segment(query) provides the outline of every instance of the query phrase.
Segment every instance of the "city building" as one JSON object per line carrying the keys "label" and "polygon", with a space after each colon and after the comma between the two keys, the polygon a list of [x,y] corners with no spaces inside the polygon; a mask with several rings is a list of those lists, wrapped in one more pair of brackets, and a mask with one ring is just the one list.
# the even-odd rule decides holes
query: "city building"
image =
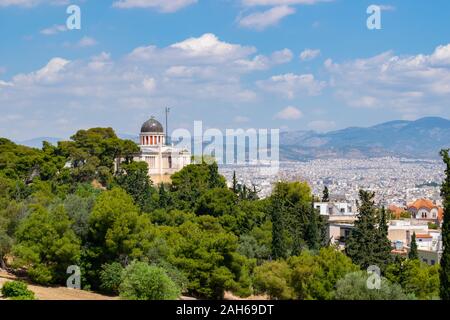
{"label": "city building", "polygon": [[407,210],[411,213],[411,217],[414,219],[435,223],[439,225],[442,221],[443,217],[443,209],[435,204],[431,201],[427,199],[419,199],[408,205]]}

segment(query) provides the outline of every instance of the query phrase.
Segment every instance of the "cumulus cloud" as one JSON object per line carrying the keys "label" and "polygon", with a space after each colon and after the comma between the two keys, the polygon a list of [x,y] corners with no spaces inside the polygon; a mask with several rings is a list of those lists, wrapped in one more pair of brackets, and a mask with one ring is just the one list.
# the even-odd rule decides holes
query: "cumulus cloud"
{"label": "cumulus cloud", "polygon": [[252,13],[239,19],[239,25],[242,27],[249,28],[257,30],[263,30],[270,26],[276,25],[284,18],[295,13],[295,9],[288,6],[277,6],[262,12],[258,12]]}
{"label": "cumulus cloud", "polygon": [[303,115],[301,111],[297,108],[292,106],[288,106],[279,112],[275,115],[275,118],[283,120],[295,120],[300,119]]}
{"label": "cumulus cloud", "polygon": [[121,0],[113,2],[113,7],[124,9],[137,8],[146,8],[155,9],[159,11],[169,13],[174,12],[191,5],[197,3],[197,0]]}
{"label": "cumulus cloud", "polygon": [[54,25],[52,26],[44,29],[40,31],[41,34],[46,35],[55,35],[55,34],[67,31],[67,27],[64,25]]}
{"label": "cumulus cloud", "polygon": [[291,73],[287,73],[289,74],[276,75],[267,80],[257,82],[257,85],[262,89],[269,92],[276,92],[289,99],[293,99],[297,96],[307,95],[312,96],[316,96],[320,94],[322,90],[326,87],[326,82],[317,80],[312,74],[302,74],[298,75]]}
{"label": "cumulus cloud", "polygon": [[434,52],[428,55],[423,54],[404,56],[398,56],[389,51],[370,58],[353,60],[341,63],[336,63],[329,59],[325,63],[325,67],[331,76],[331,85],[337,96],[351,106],[366,108],[389,108],[399,111],[406,117],[417,116],[448,107],[448,103],[450,96],[450,44],[437,47]]}
{"label": "cumulus cloud", "polygon": [[300,57],[301,60],[304,61],[309,61],[314,59],[318,57],[321,53],[322,52],[318,49],[305,49],[305,50],[301,52]]}
{"label": "cumulus cloud", "polygon": [[[18,74],[10,78],[0,77],[0,106],[14,106],[14,110],[2,110],[5,116],[9,114],[21,114],[27,119],[32,119],[33,123],[25,121],[10,127],[1,126],[0,135],[14,135],[21,138],[52,134],[49,130],[71,134],[73,130],[86,127],[115,124],[104,122],[115,118],[122,126],[129,122],[140,122],[143,112],[147,117],[149,110],[167,105],[190,108],[201,106],[224,107],[256,102],[258,98],[254,84],[243,83],[242,76],[260,70],[257,61],[263,61],[264,70],[288,61],[292,58],[292,53],[286,49],[280,50],[266,56],[258,55],[256,48],[222,41],[211,33],[194,38],[190,38],[165,47],[149,46],[140,47],[121,57],[113,57],[105,52],[86,59],[71,60],[58,57],[52,58],[40,68],[34,71]],[[71,119],[68,125],[64,123],[63,119]],[[255,65],[248,65],[243,62],[255,62]],[[89,119],[82,115],[89,111]],[[111,117],[103,117],[106,111]]]}

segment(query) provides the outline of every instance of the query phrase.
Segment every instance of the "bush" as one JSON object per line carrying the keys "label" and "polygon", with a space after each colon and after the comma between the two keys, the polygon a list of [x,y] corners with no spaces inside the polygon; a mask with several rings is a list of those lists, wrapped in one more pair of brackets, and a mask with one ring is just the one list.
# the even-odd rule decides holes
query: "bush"
{"label": "bush", "polygon": [[118,294],[120,285],[123,277],[124,269],[120,263],[116,262],[112,263],[103,265],[100,274],[101,286],[100,284],[101,289],[110,294]]}
{"label": "bush", "polygon": [[21,281],[13,281],[9,282],[6,282],[3,286],[1,290],[2,295],[7,298],[9,298],[15,300],[34,300],[35,298],[34,293],[28,289],[27,284]]}
{"label": "bush", "polygon": [[414,295],[406,295],[402,290],[401,285],[390,283],[390,281],[383,277],[381,279],[381,284],[380,289],[368,289],[367,282],[369,275],[361,271],[358,272],[350,273],[337,282],[335,297],[336,300],[409,300],[414,299]]}
{"label": "bush", "polygon": [[119,289],[120,296],[124,299],[129,300],[176,300],[181,294],[180,290],[163,269],[155,266],[151,266],[146,263],[140,262],[134,262],[125,269],[122,283]]}

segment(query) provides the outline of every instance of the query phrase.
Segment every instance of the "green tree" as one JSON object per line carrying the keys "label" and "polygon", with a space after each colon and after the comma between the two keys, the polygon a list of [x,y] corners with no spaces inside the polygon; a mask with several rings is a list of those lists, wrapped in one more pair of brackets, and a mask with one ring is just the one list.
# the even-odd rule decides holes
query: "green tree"
{"label": "green tree", "polygon": [[181,293],[180,290],[177,286],[166,273],[164,269],[141,262],[133,262],[124,270],[123,279],[119,289],[121,298],[127,300],[177,300]]}
{"label": "green tree", "polygon": [[289,258],[288,262],[292,270],[292,274],[291,285],[294,290],[296,298],[302,300],[329,300],[334,298],[334,289],[338,280],[342,278],[347,274],[353,272],[358,271],[358,266],[354,265],[346,255],[332,247],[319,249],[321,250],[315,254],[308,251],[303,251],[300,256]]}
{"label": "green tree", "polygon": [[335,299],[338,300],[407,300],[412,299],[404,293],[399,285],[390,283],[386,278],[382,277],[381,280],[380,289],[371,289],[366,285],[369,277],[367,273],[361,271],[348,274],[342,279],[337,282],[336,287]]}
{"label": "green tree", "polygon": [[270,209],[270,213],[272,224],[272,255],[274,259],[284,258],[287,254],[286,249],[284,235],[284,225],[282,217],[282,211],[283,209],[281,199],[276,194],[272,202]]}
{"label": "green tree", "polygon": [[98,273],[103,264],[118,261],[125,265],[131,260],[144,258],[152,243],[157,234],[157,230],[151,224],[147,216],[140,214],[131,197],[123,189],[115,188],[111,190],[104,192],[98,197],[89,219],[88,249],[85,254],[90,266],[90,270],[87,270],[87,275],[94,288],[98,288],[100,284],[98,281]]}
{"label": "green tree", "polygon": [[117,262],[102,265],[100,275],[100,279],[101,283],[100,287],[105,293],[112,294],[119,294],[119,288],[123,280],[124,274],[124,269],[121,264]]}
{"label": "green tree", "polygon": [[330,200],[329,194],[329,190],[327,186],[325,186],[323,191],[322,202],[329,202]]}
{"label": "green tree", "polygon": [[388,266],[385,273],[386,278],[390,280],[391,282],[400,284],[402,287],[404,292],[408,294],[413,295],[418,299],[424,300],[435,299],[439,298],[439,265],[430,266],[416,259],[398,259],[395,263]]}
{"label": "green tree", "polygon": [[380,252],[385,249],[385,243],[379,243],[380,235],[380,231],[377,227],[377,211],[374,205],[374,193],[362,190],[359,192],[360,200],[358,219],[355,223],[354,227],[346,242],[346,253],[352,260],[356,264],[365,269],[372,265],[377,265],[383,270],[387,262],[383,256],[380,256]]}
{"label": "green tree", "polygon": [[392,247],[391,242],[388,237],[388,230],[389,228],[387,219],[387,215],[386,211],[384,207],[378,210],[379,217],[378,230],[378,239],[377,243],[378,247],[378,260],[383,264],[379,266],[384,269],[392,260],[391,255]]}
{"label": "green tree", "polygon": [[441,266],[440,271],[440,296],[442,300],[450,300],[450,219],[448,218],[450,215],[450,161],[449,150],[442,150],[441,155],[446,166],[445,175],[445,179],[442,184],[441,191],[441,195],[443,200],[444,214],[444,219],[442,227],[442,234],[443,250],[442,257],[440,263]]}
{"label": "green tree", "polygon": [[16,243],[13,248],[13,253],[16,258],[14,262],[14,267],[26,267],[30,278],[35,282],[44,284],[59,283],[63,283],[67,276],[66,271],[68,266],[78,264],[81,252],[80,241],[76,236],[72,228],[72,222],[65,211],[63,206],[58,206],[51,210],[49,210],[37,204],[32,210],[31,214],[21,222],[16,233]]}
{"label": "green tree", "polygon": [[280,260],[276,261],[267,262],[255,269],[254,274],[254,285],[256,293],[263,294],[267,294],[271,299],[286,300],[294,299],[294,291],[290,285],[291,279],[291,269],[285,260]]}
{"label": "green tree", "polygon": [[408,258],[411,260],[414,260],[419,259],[417,243],[416,240],[416,236],[415,232],[414,232],[411,238],[411,243],[410,250],[408,254]]}
{"label": "green tree", "polygon": [[129,164],[124,164],[116,176],[116,180],[119,186],[125,190],[129,194],[133,197],[135,204],[139,206],[143,210],[151,208],[152,194],[154,193],[154,189],[152,187],[152,183],[148,175],[148,166],[146,162],[132,162]]}

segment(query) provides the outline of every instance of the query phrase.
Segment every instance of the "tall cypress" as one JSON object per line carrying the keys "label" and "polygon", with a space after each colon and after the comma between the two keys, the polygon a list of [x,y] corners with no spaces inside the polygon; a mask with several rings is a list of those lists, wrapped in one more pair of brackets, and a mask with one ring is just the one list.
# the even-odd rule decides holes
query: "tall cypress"
{"label": "tall cypress", "polygon": [[271,200],[270,212],[271,216],[272,224],[272,257],[275,259],[286,258],[286,250],[283,233],[284,233],[283,212],[282,214],[283,209],[283,205],[281,199],[277,193],[275,193]]}
{"label": "tall cypress", "polygon": [[418,249],[416,239],[416,233],[414,232],[411,238],[410,253],[409,251],[408,258],[411,260],[415,260],[419,259],[418,253]]}
{"label": "tall cypress", "polygon": [[376,209],[374,203],[374,193],[362,190],[359,193],[360,201],[358,218],[346,242],[346,253],[351,258],[354,263],[359,265],[365,269],[372,265],[376,265],[381,268],[383,264],[379,256],[379,234],[377,226],[377,220]]}
{"label": "tall cypress", "polygon": [[443,250],[442,257],[440,263],[441,266],[440,271],[440,296],[442,300],[450,300],[450,162],[449,149],[441,151],[441,155],[446,165],[446,168],[445,172],[446,176],[441,189],[441,195],[443,200],[444,214],[444,219],[442,229],[442,234]]}
{"label": "tall cypress", "polygon": [[236,194],[238,194],[238,183],[236,175],[236,171],[233,171],[232,189],[232,191]]}
{"label": "tall cypress", "polygon": [[388,230],[389,228],[387,218],[387,212],[383,206],[379,211],[379,224],[378,229],[379,239],[377,244],[378,246],[378,259],[381,264],[379,268],[384,269],[385,266],[391,262],[391,255],[392,247],[391,242],[388,237]]}
{"label": "tall cypress", "polygon": [[319,218],[317,210],[314,207],[314,200],[312,200],[311,203],[310,211],[308,216],[308,220],[305,233],[305,237],[306,243],[307,243],[310,250],[318,250],[320,247],[321,239],[321,235],[319,223]]}
{"label": "tall cypress", "polygon": [[323,192],[322,202],[329,202],[330,198],[329,197],[329,190],[327,186],[325,186]]}

